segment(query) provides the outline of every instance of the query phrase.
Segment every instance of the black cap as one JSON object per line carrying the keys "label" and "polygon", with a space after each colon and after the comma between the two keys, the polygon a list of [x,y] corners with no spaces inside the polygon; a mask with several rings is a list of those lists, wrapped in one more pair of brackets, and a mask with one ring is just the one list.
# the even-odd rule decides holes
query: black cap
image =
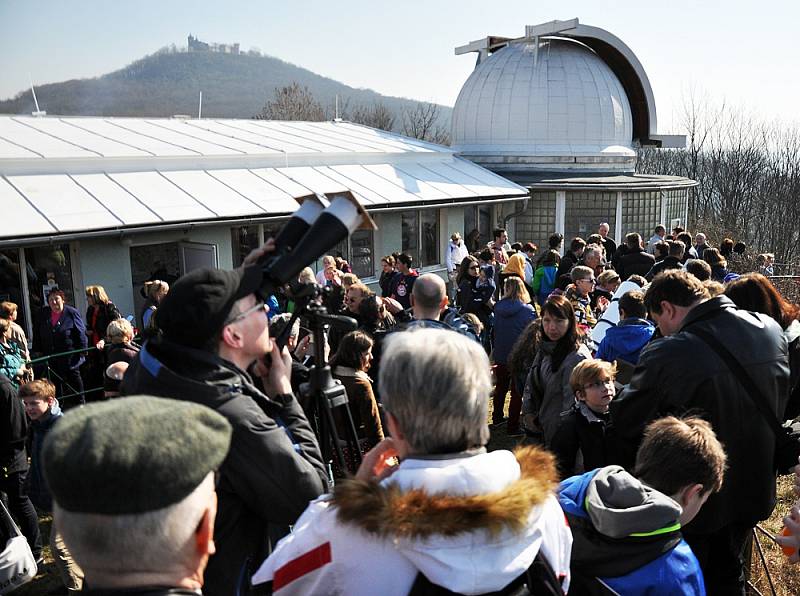
{"label": "black cap", "polygon": [[203,268],[191,271],[177,280],[156,310],[156,324],[169,340],[189,347],[202,348],[221,330],[232,309],[233,303],[244,297],[257,292],[261,285],[262,273],[258,266],[228,270]]}
{"label": "black cap", "polygon": [[69,411],[50,431],[44,445],[42,458],[45,476],[55,501],[63,509],[71,512],[113,515],[136,514],[158,510],[181,501],[195,490],[209,473],[218,469],[228,452],[232,431],[230,423],[221,415],[209,408],[190,402],[145,396],[133,396],[89,405]]}

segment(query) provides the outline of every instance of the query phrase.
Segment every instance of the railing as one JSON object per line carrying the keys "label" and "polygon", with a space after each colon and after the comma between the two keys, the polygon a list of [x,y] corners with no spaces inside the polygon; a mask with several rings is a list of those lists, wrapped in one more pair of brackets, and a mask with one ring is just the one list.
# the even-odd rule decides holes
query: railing
{"label": "railing", "polygon": [[[62,393],[59,397],[59,401],[62,405],[68,400],[81,396],[85,399],[88,394],[98,393],[103,391],[103,386],[88,388],[84,387],[83,391],[79,391],[63,379],[53,368],[50,363],[52,359],[64,357],[79,354],[88,354],[99,351],[97,347],[89,347],[51,354],[31,359],[27,363],[30,368],[36,367],[40,368],[44,363],[44,374],[39,374],[37,378],[44,378],[51,380],[54,378],[58,380],[62,388]],[[70,401],[70,405],[74,405]]]}

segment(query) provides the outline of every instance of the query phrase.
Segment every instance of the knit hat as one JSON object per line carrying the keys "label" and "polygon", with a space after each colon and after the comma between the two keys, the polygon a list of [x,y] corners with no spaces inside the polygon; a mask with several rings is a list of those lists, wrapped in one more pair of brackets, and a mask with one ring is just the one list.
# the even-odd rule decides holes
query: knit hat
{"label": "knit hat", "polygon": [[235,301],[255,292],[260,288],[263,274],[258,266],[226,270],[205,268],[193,270],[177,280],[159,306],[155,314],[157,326],[169,340],[189,347],[202,348],[222,329]]}
{"label": "knit hat", "polygon": [[193,492],[209,473],[219,468],[228,452],[232,431],[227,419],[208,408],[191,402],[145,396],[133,396],[89,405],[69,412],[50,431],[43,449],[44,472],[55,502],[63,509],[70,512],[114,515],[137,514],[158,510],[177,503]]}

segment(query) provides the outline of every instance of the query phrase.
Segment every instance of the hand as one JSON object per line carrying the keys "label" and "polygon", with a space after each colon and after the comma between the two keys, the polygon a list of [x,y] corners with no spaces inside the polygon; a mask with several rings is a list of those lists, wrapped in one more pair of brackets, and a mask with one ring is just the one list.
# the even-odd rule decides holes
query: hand
{"label": "hand", "polygon": [[383,303],[390,314],[394,315],[402,311],[403,309],[402,305],[396,300],[391,298],[383,298]]}
{"label": "hand", "polygon": [[313,344],[312,339],[312,335],[308,334],[300,340],[297,346],[294,351],[294,354],[297,359],[302,361],[306,356],[309,350]]}
{"label": "hand", "polygon": [[242,265],[246,267],[252,265],[256,264],[259,259],[265,255],[274,252],[275,246],[274,238],[270,238],[260,247],[252,250],[244,259]]}
{"label": "hand", "polygon": [[796,563],[800,560],[800,510],[797,503],[795,504],[788,515],[784,517],[784,531],[789,535],[780,536],[776,536],[775,540],[784,550],[791,562]]}
{"label": "hand", "polygon": [[603,296],[599,296],[597,300],[597,310],[602,313],[606,310],[610,303],[609,302],[607,298]]}
{"label": "hand", "polygon": [[385,438],[372,449],[366,453],[354,478],[365,482],[374,481],[379,482],[393,474],[400,466],[395,463],[398,452],[395,444],[393,438]]}
{"label": "hand", "polygon": [[100,339],[96,344],[96,348],[99,350],[103,350],[105,343],[103,339]]}
{"label": "hand", "polygon": [[291,356],[285,345],[281,351],[273,340],[272,342],[271,359],[268,367],[263,360],[257,361],[254,371],[262,379],[265,391],[268,396],[273,397],[280,395],[292,393],[291,380]]}

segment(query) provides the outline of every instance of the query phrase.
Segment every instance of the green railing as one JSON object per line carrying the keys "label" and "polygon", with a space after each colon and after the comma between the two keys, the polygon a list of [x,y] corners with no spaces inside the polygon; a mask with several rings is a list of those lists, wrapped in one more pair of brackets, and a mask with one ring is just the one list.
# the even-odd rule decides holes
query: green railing
{"label": "green railing", "polygon": [[49,380],[57,379],[62,387],[62,395],[58,398],[63,407],[65,402],[79,396],[83,396],[85,401],[87,395],[102,392],[103,388],[102,384],[98,387],[88,388],[84,387],[83,391],[79,391],[67,382],[54,370],[50,364],[52,359],[79,354],[88,354],[92,352],[99,351],[97,347],[88,347],[56,353],[31,359],[27,363],[28,367],[44,364],[45,368],[44,375],[38,375],[38,379],[43,377]]}

